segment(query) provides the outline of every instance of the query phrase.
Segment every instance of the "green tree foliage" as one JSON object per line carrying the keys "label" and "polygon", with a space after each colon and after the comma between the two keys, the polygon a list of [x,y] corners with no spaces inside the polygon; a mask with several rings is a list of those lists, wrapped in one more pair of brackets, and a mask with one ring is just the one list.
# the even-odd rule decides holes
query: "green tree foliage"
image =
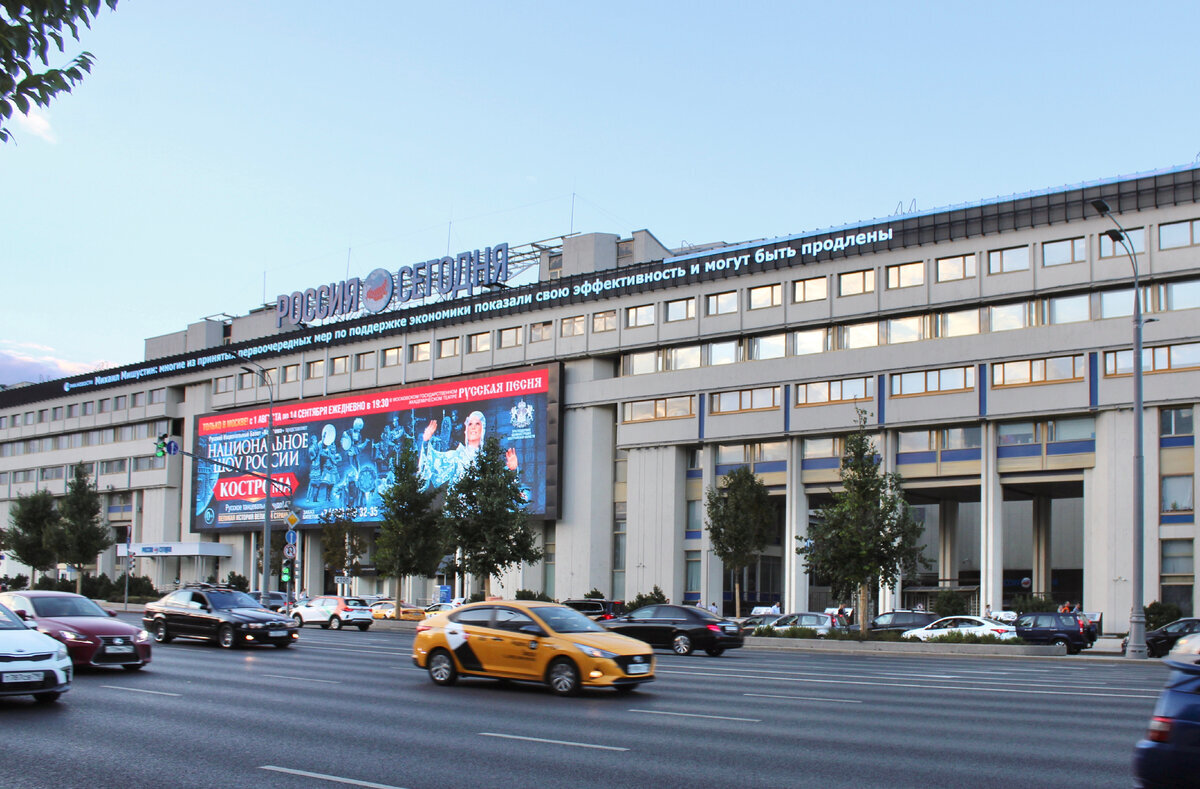
{"label": "green tree foliage", "polygon": [[1019,614],[1039,612],[1054,612],[1058,610],[1059,604],[1054,601],[1052,597],[1048,596],[1028,594],[1022,594],[1015,597],[1011,603],[1012,609]]}
{"label": "green tree foliage", "polygon": [[857,591],[859,628],[865,633],[871,587],[881,584],[892,586],[904,574],[914,574],[918,565],[927,563],[921,557],[922,546],[918,542],[924,528],[913,517],[901,490],[902,479],[898,474],[882,472],[876,459],[875,449],[866,429],[867,413],[859,409],[857,413],[858,430],[847,436],[840,471],[843,491],[833,494],[831,503],[823,507],[809,525],[807,538],[798,537],[797,553],[806,559],[811,572],[830,581],[833,597],[847,600]]}
{"label": "green tree foliage", "polygon": [[1180,607],[1172,603],[1164,603],[1155,601],[1144,607],[1146,622],[1145,627],[1147,631],[1157,629],[1183,616]]}
{"label": "green tree foliage", "polygon": [[932,604],[932,611],[939,617],[945,617],[963,615],[968,614],[968,603],[965,595],[950,589],[944,589],[937,594]]}
{"label": "green tree foliage", "polygon": [[733,572],[735,582],[735,616],[741,616],[740,571],[753,562],[755,558],[767,546],[775,528],[775,516],[766,487],[748,466],[740,466],[725,477],[719,489],[713,485],[706,492],[707,528],[714,554],[721,560],[726,570]]}
{"label": "green tree foliage", "polygon": [[456,570],[482,578],[486,588],[492,578],[514,564],[541,561],[543,553],[529,524],[516,471],[507,467],[504,454],[495,436],[489,436],[463,475],[448,492],[443,510],[443,516],[447,531],[447,544],[459,550],[454,562]]}
{"label": "green tree foliage", "polygon": [[[60,93],[67,93],[83,79],[83,74],[91,70],[95,57],[86,51],[80,53],[63,68],[49,67],[53,49],[63,53],[67,33],[78,42],[81,24],[90,28],[92,19],[96,17],[102,4],[101,0],[0,0],[0,143],[13,138],[7,127],[14,111],[25,114],[34,106],[46,107]],[[118,0],[104,0],[103,4],[114,10]]]}
{"label": "green tree foliage", "polygon": [[554,602],[553,599],[543,592],[526,589],[518,589],[515,594],[515,600],[531,600],[547,602]]}
{"label": "green tree foliage", "polygon": [[625,610],[631,612],[647,605],[656,604],[666,604],[668,600],[664,593],[658,585],[655,585],[650,593],[640,593],[625,604]]}
{"label": "green tree foliage", "polygon": [[61,549],[58,558],[76,571],[76,593],[81,593],[85,567],[96,563],[97,555],[114,545],[114,538],[110,526],[100,521],[101,507],[100,497],[84,463],[74,465],[72,478],[68,485],[66,494],[59,504],[59,512],[61,519]]}
{"label": "green tree foliage", "polygon": [[38,490],[31,494],[18,496],[10,511],[11,527],[5,533],[6,550],[21,563],[31,567],[36,573],[44,573],[55,567],[61,542],[61,522],[59,514],[55,508],[54,498],[48,490]]}
{"label": "green tree foliage", "polygon": [[585,599],[605,599],[605,594],[596,588],[595,587],[584,595]]}
{"label": "green tree foliage", "polygon": [[324,525],[321,531],[322,558],[326,567],[332,569],[339,575],[348,570],[350,575],[357,575],[361,569],[360,558],[365,554],[367,546],[361,527],[354,522],[357,512],[356,508],[331,509],[321,514],[320,520]]}
{"label": "green tree foliage", "polygon": [[376,566],[382,575],[398,578],[411,575],[432,577],[436,574],[439,564],[448,552],[443,522],[435,505],[436,489],[422,490],[422,482],[418,476],[418,454],[411,440],[405,438],[391,464],[391,477],[395,482],[382,493],[382,518],[379,535],[376,539],[374,557]]}

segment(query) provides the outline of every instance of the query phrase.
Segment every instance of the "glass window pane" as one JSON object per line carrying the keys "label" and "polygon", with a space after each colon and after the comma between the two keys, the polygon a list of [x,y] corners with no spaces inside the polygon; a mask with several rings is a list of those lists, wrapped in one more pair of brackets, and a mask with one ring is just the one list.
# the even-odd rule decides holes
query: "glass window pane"
{"label": "glass window pane", "polygon": [[892,319],[888,321],[888,344],[894,344],[917,341],[923,338],[922,324],[924,319],[920,316],[907,317],[909,318]]}
{"label": "glass window pane", "polygon": [[1086,295],[1052,298],[1048,300],[1049,310],[1049,323],[1056,324],[1085,321],[1090,320],[1090,312],[1089,308],[1090,298]]}
{"label": "glass window pane", "polygon": [[[1044,380],[1069,380],[1076,377],[1075,365],[1075,361],[1074,357],[1056,357],[1045,360],[1045,367]],[[1078,371],[1082,375],[1082,368]]]}
{"label": "glass window pane", "polygon": [[803,456],[807,458],[814,457],[836,457],[834,439],[830,438],[807,438],[803,439]]}
{"label": "glass window pane", "polygon": [[730,364],[739,361],[739,345],[737,341],[713,343],[709,346],[709,365],[717,365]]}
{"label": "glass window pane", "polygon": [[1161,512],[1193,511],[1194,506],[1193,497],[1193,479],[1191,475],[1182,475],[1178,476],[1164,476],[1161,480]]}
{"label": "glass window pane", "polygon": [[944,390],[956,390],[968,388],[966,381],[966,374],[969,368],[949,368],[940,371],[939,382],[939,389]]}
{"label": "glass window pane", "polygon": [[692,397],[672,397],[665,400],[665,417],[684,417],[692,415]]}
{"label": "glass window pane", "polygon": [[878,324],[874,322],[843,326],[843,348],[848,349],[871,347],[878,345]]}
{"label": "glass window pane", "polygon": [[778,400],[775,387],[769,387],[751,390],[751,403],[750,407],[756,409],[763,409],[775,407],[778,403]]}
{"label": "glass window pane", "polygon": [[910,452],[927,451],[932,448],[932,433],[927,430],[922,431],[900,431],[898,434],[898,452]]}
{"label": "glass window pane", "polygon": [[1038,427],[1036,423],[1030,422],[1004,423],[998,426],[998,441],[1000,445],[1016,445],[1033,444],[1038,442]]}
{"label": "glass window pane", "polygon": [[979,448],[982,444],[982,432],[980,427],[947,428],[943,433],[943,449]]}
{"label": "glass window pane", "polygon": [[828,382],[817,382],[805,385],[806,395],[806,404],[823,403],[829,401],[829,387]]}
{"label": "glass window pane", "polygon": [[1027,320],[1027,306],[1024,302],[1014,304],[993,306],[989,308],[991,317],[991,331],[1004,331],[1025,328]]}
{"label": "glass window pane", "polygon": [[780,358],[786,356],[786,335],[780,334],[763,337],[752,338],[751,345],[752,359],[758,360]]}
{"label": "glass window pane", "polygon": [[1171,346],[1170,351],[1170,365],[1172,369],[1176,369],[1200,366],[1200,343],[1189,343]]}
{"label": "glass window pane", "polygon": [[1179,222],[1159,226],[1159,249],[1166,249],[1187,246],[1191,244],[1191,222]]}
{"label": "glass window pane", "polygon": [[812,330],[800,331],[793,333],[795,346],[794,351],[795,355],[800,355],[823,352],[825,349],[825,343],[826,333],[825,329],[814,329]]}
{"label": "glass window pane", "polygon": [[687,346],[669,349],[665,352],[667,364],[667,369],[672,370],[691,369],[701,367],[701,346]]}
{"label": "glass window pane", "polygon": [[924,373],[920,372],[913,372],[911,373],[904,373],[897,376],[893,376],[893,381],[899,380],[900,393],[905,394],[920,394],[926,391],[926,379]]}
{"label": "glass window pane", "polygon": [[1167,309],[1174,310],[1200,308],[1200,280],[1193,281],[1172,283],[1167,285]]}
{"label": "glass window pane", "polygon": [[718,393],[717,398],[717,412],[726,413],[741,410],[741,401],[740,392],[736,391],[732,392],[726,392]]}
{"label": "glass window pane", "polygon": [[787,454],[787,446],[786,442],[780,441],[774,442],[763,442],[757,446],[757,461],[773,461],[786,460]]}
{"label": "glass window pane", "polygon": [[947,337],[973,335],[979,333],[979,309],[974,309],[946,313],[942,314],[942,336]]}
{"label": "glass window pane", "polygon": [[864,399],[867,395],[867,388],[866,379],[862,378],[857,378],[853,379],[847,379],[842,381],[842,400]]}
{"label": "glass window pane", "polygon": [[728,445],[718,445],[716,455],[716,464],[721,465],[736,463],[744,463],[746,459],[745,454],[745,446],[741,444],[730,444]]}
{"label": "glass window pane", "polygon": [[1126,317],[1132,316],[1134,307],[1132,288],[1127,290],[1105,291],[1100,294],[1100,318]]}
{"label": "glass window pane", "polygon": [[1054,420],[1051,424],[1053,435],[1051,440],[1060,442],[1065,441],[1086,440],[1095,438],[1094,418],[1089,417]]}

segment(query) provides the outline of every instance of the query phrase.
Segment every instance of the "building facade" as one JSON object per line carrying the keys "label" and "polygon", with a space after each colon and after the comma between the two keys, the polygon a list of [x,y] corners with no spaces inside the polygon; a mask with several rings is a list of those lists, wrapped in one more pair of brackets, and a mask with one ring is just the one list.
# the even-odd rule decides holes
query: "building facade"
{"label": "building facade", "polygon": [[[201,322],[146,342],[146,362],[100,373],[0,391],[0,514],[7,524],[12,501],[41,487],[62,494],[73,463],[89,464],[121,545],[98,559],[99,570],[120,573],[126,551],[159,588],[234,571],[253,578],[264,505],[210,529],[192,503],[205,496],[194,455],[214,417],[243,413],[265,435],[262,414],[326,415],[347,403],[404,402],[409,436],[429,422],[424,392],[544,370],[546,423],[539,446],[537,527],[547,559],[492,580],[493,592],[543,591],[560,600],[598,590],[617,600],[659,587],[673,600],[732,603],[733,583],[711,551],[704,527],[703,492],[731,469],[748,463],[768,487],[777,506],[777,536],[742,578],[743,604],[779,602],[784,610],[808,610],[836,603],[793,551],[815,510],[837,489],[842,441],[864,409],[884,467],[901,473],[910,502],[925,525],[927,569],[879,595],[882,609],[925,602],[940,589],[956,589],[997,610],[1020,593],[1049,594],[1104,614],[1106,630],[1126,629],[1132,597],[1133,495],[1133,262],[1136,257],[1145,312],[1145,430],[1144,597],[1196,611],[1194,485],[1198,469],[1192,414],[1200,393],[1200,170],[1185,167],[754,242],[669,251],[649,233],[580,235],[518,249],[489,249],[287,294],[248,315]],[[385,579],[371,574],[369,548],[352,587],[358,593],[390,592],[411,600],[433,598],[439,579]],[[319,527],[310,520],[300,527],[301,586],[323,590],[338,571],[323,566]],[[1104,198],[1128,233],[1133,256],[1106,233],[1114,225],[1089,205]],[[499,265],[524,260],[532,281],[507,287]],[[158,458],[154,439],[165,433],[185,452]],[[339,422],[333,439],[306,432],[315,452],[351,429]],[[506,404],[500,413],[509,438],[522,418]],[[9,556],[0,575],[22,571]]]}

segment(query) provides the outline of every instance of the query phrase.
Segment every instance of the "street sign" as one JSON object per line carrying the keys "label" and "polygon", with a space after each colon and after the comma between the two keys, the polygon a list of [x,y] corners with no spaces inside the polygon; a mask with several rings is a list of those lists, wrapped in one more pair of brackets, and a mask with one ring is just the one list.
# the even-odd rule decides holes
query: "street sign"
{"label": "street sign", "polygon": [[295,559],[297,552],[295,544],[290,543],[283,546],[283,556],[287,559]]}
{"label": "street sign", "polygon": [[349,584],[352,582],[352,578],[349,576],[335,576],[334,580],[336,584]]}
{"label": "street sign", "polygon": [[[294,529],[296,525],[300,522],[299,516],[293,511],[289,511],[285,519],[289,529]],[[294,538],[290,541],[294,542]]]}
{"label": "street sign", "polygon": [[297,543],[298,537],[297,533],[294,529],[290,529],[285,532],[285,540],[287,544],[294,545]]}
{"label": "street sign", "polygon": [[179,453],[180,449],[178,442],[172,440],[167,442],[165,448],[168,455],[175,455]]}

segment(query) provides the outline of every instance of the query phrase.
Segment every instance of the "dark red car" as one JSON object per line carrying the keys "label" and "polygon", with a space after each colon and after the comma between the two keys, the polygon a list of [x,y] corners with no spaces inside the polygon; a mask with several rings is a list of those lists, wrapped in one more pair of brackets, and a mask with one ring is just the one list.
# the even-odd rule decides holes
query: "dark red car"
{"label": "dark red car", "polygon": [[151,661],[151,637],[144,629],[117,619],[116,612],[106,610],[90,599],[73,593],[52,591],[26,590],[0,594],[0,602],[28,621],[36,621],[38,630],[65,644],[75,666],[118,666],[131,671],[138,670]]}

